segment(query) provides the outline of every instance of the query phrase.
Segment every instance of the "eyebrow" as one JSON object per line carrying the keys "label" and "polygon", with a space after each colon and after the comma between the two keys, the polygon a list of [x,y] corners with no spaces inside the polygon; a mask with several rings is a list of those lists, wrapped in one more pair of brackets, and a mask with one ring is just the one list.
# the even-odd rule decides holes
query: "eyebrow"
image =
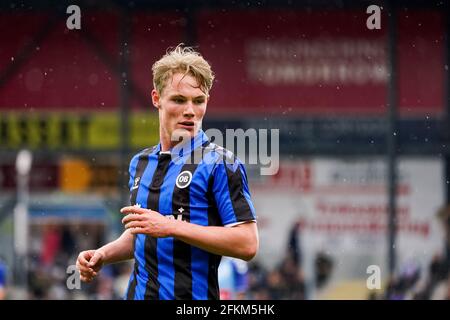
{"label": "eyebrow", "polygon": [[[182,95],[177,94],[175,95],[171,95],[170,98],[171,99],[177,98],[186,99],[186,97]],[[207,97],[204,95],[199,95],[201,96],[194,97],[193,100],[201,99],[205,99]]]}

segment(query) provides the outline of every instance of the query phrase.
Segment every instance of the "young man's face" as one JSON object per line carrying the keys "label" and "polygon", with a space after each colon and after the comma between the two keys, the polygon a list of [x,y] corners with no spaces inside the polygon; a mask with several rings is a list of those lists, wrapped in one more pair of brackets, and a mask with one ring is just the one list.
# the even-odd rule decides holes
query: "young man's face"
{"label": "young man's face", "polygon": [[159,115],[161,131],[167,137],[171,138],[173,134],[180,136],[188,135],[191,137],[195,136],[201,126],[202,120],[205,115],[208,97],[199,87],[199,85],[195,78],[189,75],[184,76],[180,73],[175,73],[172,78],[168,80],[166,85],[160,96],[156,90],[152,90],[152,97],[154,105],[159,109]]}

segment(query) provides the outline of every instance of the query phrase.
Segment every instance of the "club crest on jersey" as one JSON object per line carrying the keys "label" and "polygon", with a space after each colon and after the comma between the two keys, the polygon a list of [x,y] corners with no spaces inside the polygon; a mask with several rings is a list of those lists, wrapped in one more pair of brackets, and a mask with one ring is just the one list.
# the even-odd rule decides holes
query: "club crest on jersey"
{"label": "club crest on jersey", "polygon": [[190,184],[192,180],[192,173],[189,171],[183,171],[177,176],[176,181],[176,186],[181,189],[185,188],[190,185]]}

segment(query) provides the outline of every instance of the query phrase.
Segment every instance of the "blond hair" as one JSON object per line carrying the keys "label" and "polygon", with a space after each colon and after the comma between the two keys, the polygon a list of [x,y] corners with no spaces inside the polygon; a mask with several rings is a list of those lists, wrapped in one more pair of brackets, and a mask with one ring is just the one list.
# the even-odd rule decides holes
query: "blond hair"
{"label": "blond hair", "polygon": [[173,49],[168,51],[163,57],[154,63],[152,67],[153,75],[153,85],[157,92],[161,95],[167,84],[167,82],[175,73],[182,73],[184,76],[189,75],[193,77],[197,80],[200,89],[208,96],[213,84],[214,75],[208,62],[197,52],[191,47],[184,46],[183,44],[180,44]]}

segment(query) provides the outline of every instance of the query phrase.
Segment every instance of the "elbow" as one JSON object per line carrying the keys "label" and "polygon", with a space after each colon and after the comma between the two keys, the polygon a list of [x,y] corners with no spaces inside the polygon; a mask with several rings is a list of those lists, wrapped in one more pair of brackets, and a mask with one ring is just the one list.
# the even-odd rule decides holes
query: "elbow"
{"label": "elbow", "polygon": [[245,247],[242,251],[240,259],[247,261],[249,261],[253,259],[257,254],[259,245],[258,239],[257,238],[253,240],[255,241],[251,241],[250,240],[249,245],[245,246]]}
{"label": "elbow", "polygon": [[243,260],[248,261],[252,260],[257,254],[259,247],[259,240],[258,231],[255,223],[247,223],[249,224],[244,224],[239,227],[243,230],[242,236],[240,237],[238,242],[233,248],[239,248],[235,253],[235,257]]}
{"label": "elbow", "polygon": [[251,260],[256,256],[257,252],[258,251],[256,246],[253,247],[248,249],[244,251],[241,257],[242,260],[249,261]]}

